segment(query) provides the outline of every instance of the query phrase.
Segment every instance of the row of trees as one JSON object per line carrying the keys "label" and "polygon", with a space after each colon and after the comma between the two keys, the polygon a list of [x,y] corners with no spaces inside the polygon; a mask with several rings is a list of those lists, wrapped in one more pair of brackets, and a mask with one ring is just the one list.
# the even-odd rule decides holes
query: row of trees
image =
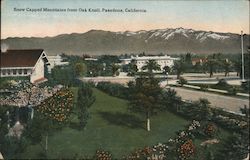
{"label": "row of trees", "polygon": [[[209,72],[211,78],[215,72],[224,72],[225,76],[229,76],[229,72],[232,71],[236,71],[239,76],[242,76],[242,66],[241,55],[224,55],[220,53],[214,54],[209,55],[205,57],[199,57],[198,59],[202,60],[200,61],[202,62],[196,62],[195,66],[192,64],[192,60],[194,56],[190,53],[185,54],[187,55],[182,55],[180,56],[180,60],[175,62],[173,70],[173,73],[177,74],[179,78],[181,74],[185,72],[205,72],[203,73]],[[244,65],[245,71],[245,77],[249,78],[249,60],[250,54],[244,54],[245,66]]]}

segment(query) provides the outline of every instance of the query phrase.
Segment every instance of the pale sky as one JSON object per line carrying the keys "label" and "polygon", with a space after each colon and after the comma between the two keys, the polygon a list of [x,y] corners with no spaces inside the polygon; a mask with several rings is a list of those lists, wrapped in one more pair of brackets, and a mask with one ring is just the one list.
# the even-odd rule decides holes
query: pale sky
{"label": "pale sky", "polygon": [[[14,37],[37,37],[54,36],[59,34],[72,33],[83,33],[92,29],[96,29],[112,31],[132,31],[158,29],[183,27],[184,28],[191,28],[197,30],[238,33],[242,30],[249,35],[249,1],[245,0],[217,0],[173,1],[167,0],[163,1],[137,0],[126,0],[128,1],[116,0],[93,0],[89,1],[79,0],[1,0],[1,38]],[[126,12],[120,13],[109,13],[99,12],[95,13],[85,12],[30,12],[26,11],[22,12],[14,11],[14,8],[46,8],[77,8],[94,8],[121,9],[125,10],[126,8],[133,9],[143,9],[147,11],[146,13],[130,13]]]}

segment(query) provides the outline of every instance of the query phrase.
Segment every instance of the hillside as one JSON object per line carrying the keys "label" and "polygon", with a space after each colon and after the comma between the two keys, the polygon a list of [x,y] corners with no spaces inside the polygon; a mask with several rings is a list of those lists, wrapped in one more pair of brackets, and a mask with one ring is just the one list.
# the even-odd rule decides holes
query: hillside
{"label": "hillside", "polygon": [[[25,37],[20,38],[18,37],[14,37],[0,40],[2,44],[6,44],[11,49],[24,49],[43,48],[49,55],[63,53],[76,55],[89,54],[95,55],[108,54],[140,53],[144,52],[152,54],[156,54],[163,53],[168,54],[185,53],[190,52],[199,54],[218,53],[241,53],[240,35],[231,33],[221,33],[209,31],[199,31],[191,29],[177,28],[169,28],[167,29],[158,29],[146,31],[142,30],[134,32],[129,31],[121,32],[114,32],[99,30],[93,30],[83,33],[62,34],[54,37],[46,37],[42,38],[34,37],[29,38]],[[249,44],[249,35],[244,35],[244,48],[247,48],[246,44]]]}

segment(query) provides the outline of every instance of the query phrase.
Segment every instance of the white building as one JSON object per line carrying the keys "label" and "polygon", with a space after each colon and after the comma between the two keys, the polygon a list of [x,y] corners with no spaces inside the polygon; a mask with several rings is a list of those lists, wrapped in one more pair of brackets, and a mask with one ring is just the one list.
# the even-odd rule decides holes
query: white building
{"label": "white building", "polygon": [[47,66],[49,63],[46,55],[43,49],[30,49],[28,50],[8,50],[5,52],[1,52],[1,77],[23,77],[28,76],[30,77],[30,81],[31,83],[35,83],[40,82],[46,80],[44,76],[45,70]]}
{"label": "white building", "polygon": [[50,70],[56,66],[60,66],[67,65],[70,63],[68,62],[64,62],[62,57],[59,55],[55,55],[57,56],[47,56],[48,60],[50,64],[49,68],[49,72],[52,71]]}
{"label": "white building", "polygon": [[121,60],[121,64],[124,65],[128,64],[133,60],[135,60],[138,70],[138,71],[142,71],[142,67],[146,65],[146,63],[150,60],[155,60],[160,66],[160,67],[162,71],[165,66],[169,66],[170,68],[174,65],[174,61],[177,60],[179,60],[179,58],[173,58],[167,55],[163,55],[165,56],[141,56],[143,57],[135,56],[137,57],[132,56],[131,58],[123,59],[119,59]]}

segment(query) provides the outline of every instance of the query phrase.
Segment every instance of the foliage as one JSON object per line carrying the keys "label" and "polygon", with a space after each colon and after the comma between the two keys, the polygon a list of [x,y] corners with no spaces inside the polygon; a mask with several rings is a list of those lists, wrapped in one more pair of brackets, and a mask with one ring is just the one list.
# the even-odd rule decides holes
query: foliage
{"label": "foliage", "polygon": [[193,104],[193,111],[192,111],[194,115],[194,117],[193,118],[197,120],[201,120],[206,121],[211,119],[211,111],[209,106],[210,102],[206,99],[202,99],[201,97],[201,99]]}
{"label": "foliage", "polygon": [[180,76],[178,83],[181,84],[182,87],[184,84],[187,84],[187,80],[185,78],[181,77]]}
{"label": "foliage", "polygon": [[206,126],[204,128],[204,132],[206,136],[211,137],[212,137],[216,134],[217,128],[214,124],[210,123],[206,124]]}
{"label": "foliage", "polygon": [[4,136],[2,140],[0,147],[1,145],[1,152],[3,155],[5,159],[19,159],[22,152],[23,153],[25,151],[28,145],[28,142],[26,138],[22,137],[19,139],[15,137],[8,136]]}
{"label": "foliage", "polygon": [[0,80],[0,89],[8,89],[10,86],[11,85],[8,79],[5,79],[1,77]]}
{"label": "foliage", "polygon": [[98,160],[112,160],[112,154],[110,152],[102,150],[97,150],[95,155],[93,159]]}
{"label": "foliage", "polygon": [[103,91],[108,94],[112,96],[119,97],[119,98],[128,99],[128,88],[122,85],[117,83],[103,82],[99,82],[96,87],[102,91]]}
{"label": "foliage", "polygon": [[181,97],[177,96],[177,94],[175,90],[173,89],[168,88],[168,89],[162,91],[160,98],[160,101],[159,102],[162,107],[160,108],[163,109],[169,109],[167,110],[178,112],[179,110],[179,106],[180,106],[182,102],[181,101]]}
{"label": "foliage", "polygon": [[202,84],[201,83],[200,88],[202,91],[207,91],[209,87],[210,86],[206,84]]}
{"label": "foliage", "polygon": [[76,63],[74,66],[74,68],[76,76],[80,76],[83,75],[85,68],[84,69],[85,65],[84,67],[83,63]]}
{"label": "foliage", "polygon": [[179,79],[181,74],[183,74],[185,71],[185,63],[183,59],[177,61],[176,62],[175,60],[173,68],[175,72],[177,75],[177,79]]}
{"label": "foliage", "polygon": [[24,136],[31,140],[32,144],[40,143],[44,135],[50,134],[57,130],[61,129],[68,121],[70,116],[73,105],[73,96],[72,92],[65,88],[63,89],[59,91],[51,97],[47,99],[38,106],[35,109],[34,115],[35,115],[33,119],[28,122],[26,128],[24,132]]}
{"label": "foliage", "polygon": [[137,64],[136,66],[136,62],[137,61],[133,60],[129,63],[128,68],[128,76],[135,76],[138,71]]}
{"label": "foliage", "polygon": [[247,80],[249,81],[242,82],[241,86],[245,92],[250,93],[250,80]]}
{"label": "foliage", "polygon": [[94,77],[99,76],[110,76],[114,75],[113,69],[115,69],[115,73],[118,74],[117,69],[118,71],[117,65],[115,68],[114,65],[115,63],[119,63],[120,61],[118,56],[110,55],[101,55],[103,56],[99,56],[97,61],[86,61],[87,68],[87,72],[88,76]]}
{"label": "foliage", "polygon": [[195,147],[191,139],[190,139],[185,142],[186,143],[181,144],[177,151],[178,153],[178,155],[179,159],[184,160],[189,158],[194,155],[195,151]]}
{"label": "foliage", "polygon": [[73,85],[74,82],[76,77],[76,73],[73,67],[71,66],[55,66],[52,70],[51,77],[52,75],[52,80],[57,84],[61,84],[66,86],[70,86]]}
{"label": "foliage", "polygon": [[220,53],[216,53],[218,54],[213,54],[208,56],[207,59],[206,64],[205,64],[208,71],[210,75],[210,77],[212,77],[214,72],[221,66],[222,58],[222,54]]}
{"label": "foliage", "polygon": [[165,74],[169,74],[171,70],[172,69],[168,66],[164,66],[163,69],[164,70],[163,73]]}
{"label": "foliage", "polygon": [[[152,72],[153,67],[150,69],[148,69],[149,75],[150,76],[144,76],[142,75],[138,78],[137,78],[135,83],[130,83],[129,88],[130,94],[131,94],[129,99],[130,101],[130,105],[129,109],[135,112],[138,112],[144,114],[149,122],[149,118],[158,110],[160,106],[159,103],[157,103],[160,98],[160,95],[162,90],[159,85],[159,81],[151,74]],[[150,130],[149,125],[149,123],[147,123],[148,130]]]}
{"label": "foliage", "polygon": [[94,95],[93,97],[93,92],[91,88],[88,84],[83,83],[80,87],[78,91],[77,104],[78,109],[79,109],[78,113],[78,117],[80,124],[80,128],[82,128],[82,129],[86,126],[87,122],[87,120],[89,117],[88,108],[94,103],[95,99]]}
{"label": "foliage", "polygon": [[249,153],[249,139],[247,140],[245,139],[250,137],[246,136],[243,136],[239,134],[235,134],[229,137],[224,140],[221,148],[218,152],[215,159],[217,160],[224,159],[231,160],[242,159],[246,158],[248,153]]}
{"label": "foliage", "polygon": [[118,76],[119,74],[119,68],[121,68],[117,65],[113,63],[111,66],[112,68],[112,75],[114,76]]}
{"label": "foliage", "polygon": [[56,121],[60,122],[64,122],[68,121],[71,111],[73,107],[73,94],[69,89],[65,88],[59,91],[51,97],[42,102],[39,106],[36,107],[37,111],[41,113],[47,117]]}
{"label": "foliage", "polygon": [[142,70],[147,70],[147,73],[151,74],[150,75],[154,72],[152,71],[159,71],[160,69],[160,65],[154,60],[150,60],[146,62],[146,65],[142,66]]}

